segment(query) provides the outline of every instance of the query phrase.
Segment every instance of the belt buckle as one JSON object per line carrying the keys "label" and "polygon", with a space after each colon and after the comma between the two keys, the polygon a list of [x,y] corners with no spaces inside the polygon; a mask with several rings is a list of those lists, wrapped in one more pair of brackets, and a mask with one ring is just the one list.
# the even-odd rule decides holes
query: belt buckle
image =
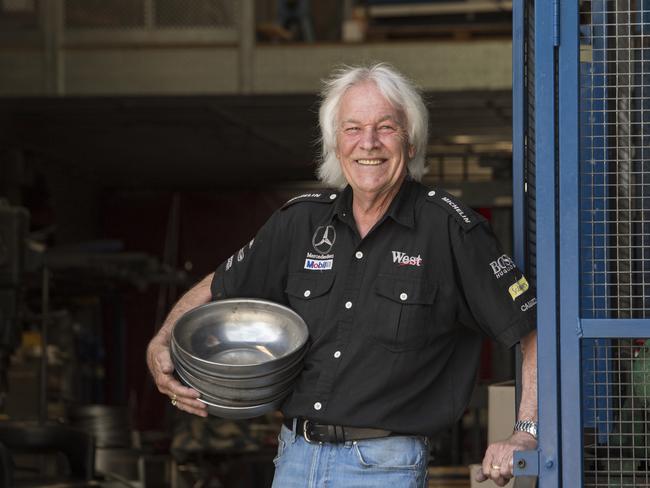
{"label": "belt buckle", "polygon": [[[310,424],[310,420],[306,418],[303,422],[303,436],[306,442],[310,444],[316,443],[309,437],[308,430],[308,425]],[[319,440],[318,444],[323,444]]]}

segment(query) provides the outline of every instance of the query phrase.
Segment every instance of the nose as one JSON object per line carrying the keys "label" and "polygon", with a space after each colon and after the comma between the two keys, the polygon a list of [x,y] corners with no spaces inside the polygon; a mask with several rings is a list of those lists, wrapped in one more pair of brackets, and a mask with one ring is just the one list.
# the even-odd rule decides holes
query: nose
{"label": "nose", "polygon": [[360,146],[361,149],[369,151],[378,147],[379,145],[379,141],[377,131],[372,127],[365,127],[363,130],[361,135]]}

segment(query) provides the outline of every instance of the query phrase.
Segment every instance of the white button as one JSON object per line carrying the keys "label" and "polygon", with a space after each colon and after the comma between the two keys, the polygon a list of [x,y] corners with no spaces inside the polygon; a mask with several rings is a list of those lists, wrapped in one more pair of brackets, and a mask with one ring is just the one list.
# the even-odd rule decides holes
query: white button
{"label": "white button", "polygon": [[352,307],[352,303],[353,302],[349,301],[345,303],[345,308],[347,309],[351,309]]}
{"label": "white button", "polygon": [[316,402],[313,407],[314,407],[315,410],[320,410],[322,408],[322,404],[320,402]]}
{"label": "white button", "polygon": [[431,196],[435,196],[436,192],[432,190],[428,192],[428,196],[433,197]]}
{"label": "white button", "polygon": [[334,354],[334,358],[338,358],[336,359],[340,358],[341,354],[341,352],[340,351],[336,351]]}
{"label": "white button", "polygon": [[357,251],[355,254],[355,256],[357,259],[361,259],[363,257],[363,253],[361,251]]}
{"label": "white button", "polygon": [[400,294],[400,299],[403,301],[407,300],[408,296],[407,294],[403,292],[403,293]]}
{"label": "white button", "polygon": [[309,290],[305,290],[304,293],[304,297],[309,297],[311,295],[311,291]]}
{"label": "white button", "polygon": [[329,198],[332,200],[336,199],[337,197],[337,195],[335,194],[331,194]]}

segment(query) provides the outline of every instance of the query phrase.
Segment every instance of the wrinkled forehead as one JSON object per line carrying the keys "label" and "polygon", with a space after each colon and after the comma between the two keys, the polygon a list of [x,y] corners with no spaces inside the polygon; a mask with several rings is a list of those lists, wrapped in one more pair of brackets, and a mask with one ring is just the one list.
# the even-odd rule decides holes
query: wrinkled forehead
{"label": "wrinkled forehead", "polygon": [[366,123],[375,123],[387,120],[393,120],[398,123],[403,124],[405,120],[404,111],[391,102],[379,89],[374,82],[366,81],[348,88],[342,97],[338,108],[337,121],[339,125],[347,122]]}

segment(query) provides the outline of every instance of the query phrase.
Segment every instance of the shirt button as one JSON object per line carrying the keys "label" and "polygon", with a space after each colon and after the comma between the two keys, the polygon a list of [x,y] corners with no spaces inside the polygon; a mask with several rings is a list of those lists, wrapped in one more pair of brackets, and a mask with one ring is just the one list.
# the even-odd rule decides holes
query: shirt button
{"label": "shirt button", "polygon": [[316,411],[321,410],[322,406],[323,405],[319,402],[316,402],[313,406]]}
{"label": "shirt button", "polygon": [[436,192],[432,190],[428,192],[428,196],[432,197],[435,196]]}
{"label": "shirt button", "polygon": [[345,308],[347,309],[351,309],[352,307],[352,303],[353,302],[349,301],[345,303]]}
{"label": "shirt button", "polygon": [[337,197],[337,195],[335,194],[331,194],[329,198],[332,200],[336,199]]}
{"label": "shirt button", "polygon": [[405,292],[401,293],[399,298],[401,299],[399,300],[406,301],[408,297],[408,296]]}
{"label": "shirt button", "polygon": [[355,256],[357,259],[361,259],[363,256],[363,252],[359,251],[358,250],[355,254]]}
{"label": "shirt button", "polygon": [[305,290],[304,293],[304,297],[309,297],[311,295],[311,291],[309,290]]}
{"label": "shirt button", "polygon": [[334,354],[334,358],[338,359],[339,357],[340,359],[341,353],[340,351],[336,351]]}

